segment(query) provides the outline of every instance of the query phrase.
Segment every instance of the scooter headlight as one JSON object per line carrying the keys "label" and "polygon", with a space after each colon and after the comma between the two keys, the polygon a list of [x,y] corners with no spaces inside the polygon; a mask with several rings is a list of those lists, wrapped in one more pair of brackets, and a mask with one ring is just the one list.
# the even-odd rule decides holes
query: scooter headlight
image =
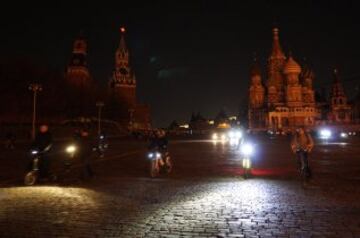
{"label": "scooter headlight", "polygon": [[154,157],[154,153],[149,153],[148,156],[149,160],[150,159]]}
{"label": "scooter headlight", "polygon": [[237,139],[238,138],[242,138],[242,134],[241,131],[237,131],[236,134]]}
{"label": "scooter headlight", "polygon": [[330,130],[328,129],[322,129],[320,132],[320,137],[323,139],[328,139],[330,138],[332,134]]}
{"label": "scooter headlight", "polygon": [[215,132],[212,136],[213,141],[214,140],[217,140],[218,138],[218,136]]}
{"label": "scooter headlight", "polygon": [[161,156],[161,154],[160,153],[156,153],[156,158],[160,158]]}
{"label": "scooter headlight", "polygon": [[230,130],[229,134],[228,134],[230,138],[234,138],[236,136],[235,132],[231,131]]}
{"label": "scooter headlight", "polygon": [[33,150],[32,149],[31,154],[35,155],[39,153],[38,152],[37,150]]}
{"label": "scooter headlight", "polygon": [[67,147],[66,150],[67,153],[74,153],[76,150],[76,146],[72,145],[71,145]]}
{"label": "scooter headlight", "polygon": [[250,144],[244,144],[243,146],[242,144],[241,151],[242,153],[247,156],[252,155],[254,152],[254,147]]}
{"label": "scooter headlight", "polygon": [[343,138],[347,138],[348,136],[348,134],[344,132],[343,132],[339,135]]}

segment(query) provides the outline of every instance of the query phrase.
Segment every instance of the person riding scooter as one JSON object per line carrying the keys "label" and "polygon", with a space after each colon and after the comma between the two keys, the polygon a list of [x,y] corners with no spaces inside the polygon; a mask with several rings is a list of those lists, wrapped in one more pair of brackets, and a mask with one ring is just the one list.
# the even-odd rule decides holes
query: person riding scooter
{"label": "person riding scooter", "polygon": [[50,159],[48,156],[48,154],[52,146],[52,136],[50,132],[49,133],[49,129],[48,125],[44,124],[40,126],[39,131],[34,140],[32,147],[33,148],[43,153],[39,162],[39,171],[40,177],[45,178],[49,178]]}
{"label": "person riding scooter", "polygon": [[155,150],[157,149],[162,154],[161,159],[161,165],[163,165],[166,163],[165,158],[166,160],[166,155],[168,152],[168,139],[167,139],[165,131],[161,130],[155,130],[152,135],[150,139],[150,144],[148,147],[149,150]]}

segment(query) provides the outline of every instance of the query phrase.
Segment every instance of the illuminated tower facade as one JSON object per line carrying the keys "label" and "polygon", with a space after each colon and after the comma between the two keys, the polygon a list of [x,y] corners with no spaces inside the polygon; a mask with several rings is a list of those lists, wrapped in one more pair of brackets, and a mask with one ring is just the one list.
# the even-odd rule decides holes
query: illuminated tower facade
{"label": "illuminated tower facade", "polygon": [[347,101],[347,98],[344,90],[339,78],[338,70],[336,69],[335,68],[333,75],[334,79],[333,80],[332,88],[330,96],[330,106],[331,110],[329,114],[329,121],[333,123],[349,123],[351,120],[351,108]]}
{"label": "illuminated tower facade", "polygon": [[126,45],[125,38],[125,28],[122,27],[120,30],[121,34],[120,38],[120,42],[115,54],[115,69],[113,73],[112,79],[110,81],[110,89],[112,93],[118,102],[123,105],[130,110],[135,108],[136,104],[136,81],[134,73],[133,73],[129,64],[129,51]]}
{"label": "illuminated tower facade", "polygon": [[267,71],[268,71],[267,79],[268,97],[268,102],[269,106],[283,105],[284,101],[284,94],[283,90],[284,84],[284,80],[283,69],[286,59],[285,55],[280,44],[279,35],[279,28],[273,28],[273,40],[271,53],[268,59]]}
{"label": "illuminated tower facade", "polygon": [[71,59],[68,65],[66,75],[67,82],[72,86],[83,89],[89,88],[91,83],[91,77],[88,69],[87,60],[87,43],[85,39],[81,33],[76,39],[73,44],[73,49]]}
{"label": "illuminated tower facade", "polygon": [[249,125],[250,128],[260,128],[265,127],[265,124],[266,116],[264,108],[265,102],[265,89],[262,83],[261,73],[261,69],[255,57],[253,64],[251,68],[250,73],[251,82],[249,90],[249,109],[248,113]]}
{"label": "illuminated tower facade", "polygon": [[273,130],[290,131],[300,126],[314,126],[316,117],[318,117],[315,105],[313,86],[313,73],[309,71],[303,71],[301,66],[297,63],[291,55],[287,58],[283,52],[279,38],[279,28],[274,28],[272,32],[272,49],[267,62],[267,71],[266,90],[262,86],[259,66],[253,67],[251,75],[251,83],[249,91],[249,125],[251,130]]}
{"label": "illuminated tower facade", "polygon": [[125,28],[121,27],[120,30],[120,42],[115,54],[115,68],[112,76],[109,82],[109,87],[111,103],[112,106],[108,107],[110,111],[109,114],[114,120],[119,121],[122,125],[127,127],[130,131],[135,130],[147,130],[151,128],[150,109],[148,105],[138,103],[136,96],[136,88],[137,84],[135,76],[129,64],[130,56],[129,51],[126,45],[125,36]]}

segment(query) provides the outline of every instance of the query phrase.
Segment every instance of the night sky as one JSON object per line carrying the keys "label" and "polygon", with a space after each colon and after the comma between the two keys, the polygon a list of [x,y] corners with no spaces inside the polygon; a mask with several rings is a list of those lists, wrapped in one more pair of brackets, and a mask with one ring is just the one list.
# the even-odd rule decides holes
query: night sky
{"label": "night sky", "polygon": [[275,24],[279,27],[281,45],[286,53],[291,51],[295,59],[300,61],[305,58],[313,67],[317,78],[315,83],[318,87],[330,85],[332,68],[338,67],[342,78],[346,81],[349,94],[353,94],[355,90],[353,86],[360,82],[360,26],[359,4],[354,1],[245,1],[148,1],[144,2],[131,0],[114,2],[96,1],[96,6],[88,3],[84,5],[61,1],[61,5],[56,5],[52,2],[45,5],[37,3],[2,6],[0,17],[1,32],[0,43],[0,59],[24,58],[63,72],[70,58],[74,38],[82,30],[88,40],[88,60],[90,70],[95,80],[105,84],[111,75],[114,65],[114,54],[119,42],[119,28],[124,25],[127,29],[127,43],[130,49],[132,67],[135,71],[138,82],[138,101],[150,104],[154,125],[167,126],[174,118],[181,122],[188,121],[192,112],[200,112],[206,117],[214,117],[221,108],[225,108],[230,114],[238,114],[239,106],[245,103],[249,78],[249,69],[255,51],[263,66],[271,50],[272,36],[272,28]]}

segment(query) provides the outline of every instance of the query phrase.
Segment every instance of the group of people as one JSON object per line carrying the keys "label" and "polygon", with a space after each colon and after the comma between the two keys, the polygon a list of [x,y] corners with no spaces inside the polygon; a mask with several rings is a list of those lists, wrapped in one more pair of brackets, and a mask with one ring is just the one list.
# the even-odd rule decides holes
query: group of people
{"label": "group of people", "polygon": [[[303,127],[299,127],[295,132],[291,141],[291,148],[296,157],[297,164],[300,172],[307,178],[311,178],[312,174],[309,164],[309,156],[314,146],[313,140],[310,134]],[[83,175],[90,178],[95,175],[91,166],[90,160],[92,156],[94,142],[90,139],[89,132],[85,129],[80,129],[75,131],[73,139],[77,147],[77,156],[82,162],[84,166]],[[40,151],[50,151],[53,143],[53,138],[48,125],[41,125],[37,134],[33,142],[32,147]],[[164,130],[154,130],[150,136],[150,142],[148,148],[150,150],[157,149],[161,151],[167,151],[168,141]],[[40,164],[40,176],[45,178],[49,176],[49,170],[52,159],[48,152],[42,156]]]}
{"label": "group of people", "polygon": [[[39,167],[40,177],[44,179],[48,178],[50,174],[50,166],[53,158],[50,154],[51,148],[53,144],[53,138],[48,125],[44,124],[39,127],[39,130],[34,139],[31,147],[43,153],[40,159]],[[90,161],[91,161],[93,146],[93,142],[90,138],[88,130],[84,129],[76,130],[73,136],[73,141],[77,148],[76,157],[80,159],[83,164],[83,171],[82,176],[88,178],[93,178],[94,174]]]}

